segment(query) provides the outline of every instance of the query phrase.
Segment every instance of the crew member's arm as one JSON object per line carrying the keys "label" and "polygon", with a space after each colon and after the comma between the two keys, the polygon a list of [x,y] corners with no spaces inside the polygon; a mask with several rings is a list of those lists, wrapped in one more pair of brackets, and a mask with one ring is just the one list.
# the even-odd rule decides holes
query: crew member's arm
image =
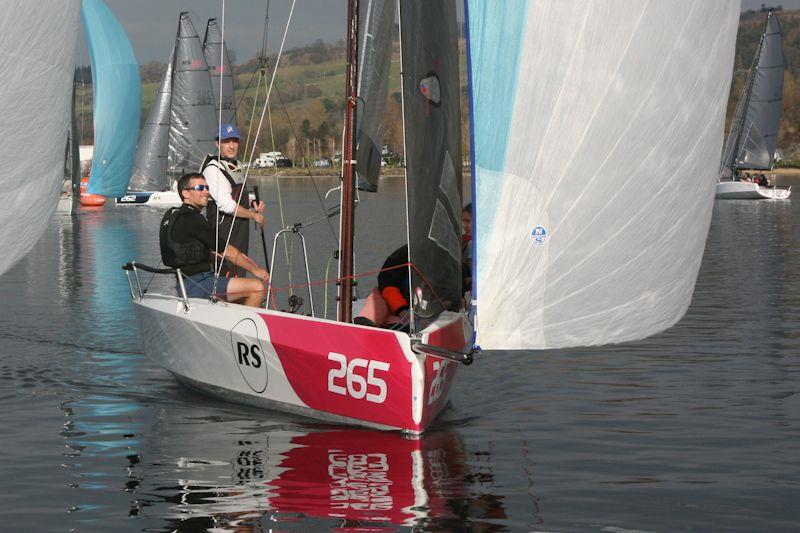
{"label": "crew member's arm", "polygon": [[[269,275],[266,270],[258,266],[253,260],[236,248],[229,244],[225,255],[225,259],[235,265],[246,270],[266,283],[269,279]],[[221,253],[217,255],[221,257]]]}
{"label": "crew member's arm", "polygon": [[263,226],[264,220],[263,216],[261,212],[264,206],[263,202],[259,202],[252,211],[238,204],[236,199],[232,198],[232,189],[230,183],[223,173],[214,164],[210,164],[204,169],[203,174],[209,187],[209,192],[221,212],[241,218],[251,219]]}

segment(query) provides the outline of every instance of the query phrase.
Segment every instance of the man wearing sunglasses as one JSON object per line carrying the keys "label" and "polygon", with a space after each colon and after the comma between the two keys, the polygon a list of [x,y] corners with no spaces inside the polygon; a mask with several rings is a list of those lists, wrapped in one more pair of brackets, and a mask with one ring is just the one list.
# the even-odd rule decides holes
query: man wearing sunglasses
{"label": "man wearing sunglasses", "polygon": [[[243,189],[240,166],[237,158],[239,147],[239,132],[234,125],[222,123],[219,132],[214,133],[219,154],[208,154],[200,170],[209,185],[211,198],[207,210],[206,215],[212,226],[219,224],[220,249],[227,241],[230,232],[230,243],[245,254],[249,251],[249,218],[263,226],[264,221],[263,214],[264,203],[260,202],[249,209],[249,195],[247,190]],[[233,265],[224,265],[222,274],[228,276],[244,275],[244,272]]]}
{"label": "man wearing sunglasses", "polygon": [[[209,203],[209,186],[201,173],[190,173],[181,177],[177,185],[183,204],[168,211],[162,220],[160,234],[161,253],[164,264],[177,268],[186,276],[185,285],[188,297],[207,298],[212,295],[230,302],[258,307],[262,305],[265,295],[264,285],[269,279],[269,274],[238,249],[230,244],[224,254],[217,252],[225,248],[215,246],[214,230],[201,212]],[[221,276],[215,281],[213,255],[240,268],[253,274],[256,278],[236,277],[228,278]],[[179,294],[181,288],[176,284]]]}

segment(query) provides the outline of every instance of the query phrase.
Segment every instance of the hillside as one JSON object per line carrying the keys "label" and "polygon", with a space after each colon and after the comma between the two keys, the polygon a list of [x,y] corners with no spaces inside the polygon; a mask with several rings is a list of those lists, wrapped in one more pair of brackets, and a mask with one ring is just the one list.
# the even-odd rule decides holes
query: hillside
{"label": "hillside", "polygon": [[[318,41],[308,47],[287,51],[281,59],[270,108],[260,135],[256,152],[280,150],[296,161],[330,157],[340,149],[344,93],[344,43],[329,44]],[[778,147],[783,151],[785,163],[800,164],[800,25],[800,11],[780,11],[779,16],[784,32],[784,47],[787,63],[785,77],[783,110]],[[255,133],[251,127],[257,125],[262,108],[265,90],[263,83],[257,91],[260,70],[258,60],[254,58],[234,67],[237,105],[237,115],[240,131]],[[728,107],[728,123],[732,116],[757,47],[764,20],[764,13],[751,11],[742,14],[737,39],[735,64]],[[396,44],[391,72],[384,142],[398,152],[402,148],[402,136],[399,75],[399,50]],[[141,67],[143,104],[142,123],[153,101],[166,65],[153,62]],[[82,118],[82,139],[91,143],[91,86],[89,81],[79,91],[78,111]],[[468,122],[466,88],[462,92],[463,142],[464,158],[468,156]],[[466,83],[465,44],[462,39],[462,83]],[[267,83],[275,58],[270,56],[267,65]]]}

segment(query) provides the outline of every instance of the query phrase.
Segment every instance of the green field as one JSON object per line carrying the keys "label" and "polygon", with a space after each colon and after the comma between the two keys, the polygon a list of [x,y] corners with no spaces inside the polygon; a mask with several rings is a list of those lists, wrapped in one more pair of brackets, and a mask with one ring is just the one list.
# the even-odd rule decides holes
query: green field
{"label": "green field", "polygon": [[[328,44],[317,42],[307,47],[286,52],[280,63],[270,104],[271,125],[267,118],[258,137],[256,153],[278,149],[297,162],[331,156],[340,149],[344,94],[344,48],[342,44]],[[779,14],[784,33],[784,48],[787,61],[781,129],[778,145],[787,163],[800,164],[800,36],[800,11],[784,11]],[[261,113],[271,70],[267,69],[265,80],[257,92],[258,75],[257,60],[253,59],[235,67],[238,126],[244,136],[250,130],[252,138]],[[737,40],[736,57],[728,109],[728,122],[732,116],[760,37],[764,17],[763,13],[751,12],[742,14]],[[384,142],[397,151],[402,150],[402,133],[400,99],[399,47],[395,45],[389,88]],[[84,143],[91,143],[91,85],[78,87],[78,111]],[[160,82],[156,79],[147,79],[142,84],[142,124],[152,104]],[[462,145],[464,157],[468,157],[467,101],[462,97],[462,111],[464,130]],[[462,55],[460,66],[462,85],[466,83],[465,42],[460,43]],[[159,71],[150,64],[147,72]],[[160,64],[160,73],[166,67]]]}

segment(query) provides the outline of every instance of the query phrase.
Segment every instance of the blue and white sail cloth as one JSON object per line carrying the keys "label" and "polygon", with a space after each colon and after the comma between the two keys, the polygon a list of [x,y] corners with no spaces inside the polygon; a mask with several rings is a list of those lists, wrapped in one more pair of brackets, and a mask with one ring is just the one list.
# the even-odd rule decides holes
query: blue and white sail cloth
{"label": "blue and white sail cloth", "polygon": [[540,349],[622,342],[655,334],[675,324],[688,309],[700,264],[711,216],[734,53],[740,3],[726,0],[651,2],[623,0],[531,1],[467,0],[473,137],[476,341],[483,349]]}
{"label": "blue and white sail cloth", "polygon": [[92,64],[94,111],[94,155],[88,189],[88,193],[109,196],[119,196],[125,193],[130,178],[139,128],[141,109],[141,85],[138,66],[133,49],[122,26],[102,0],[83,0],[82,16]]}

